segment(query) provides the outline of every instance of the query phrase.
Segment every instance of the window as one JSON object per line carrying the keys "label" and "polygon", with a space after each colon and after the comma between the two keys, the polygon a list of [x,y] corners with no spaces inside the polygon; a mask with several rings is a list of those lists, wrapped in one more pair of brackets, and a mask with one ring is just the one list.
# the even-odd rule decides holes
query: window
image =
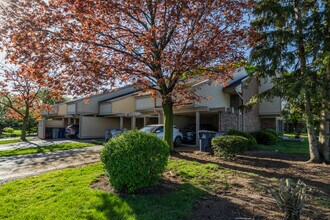
{"label": "window", "polygon": [[238,110],[241,105],[241,97],[240,99],[239,95],[231,95],[230,98],[230,107],[236,109],[234,110]]}

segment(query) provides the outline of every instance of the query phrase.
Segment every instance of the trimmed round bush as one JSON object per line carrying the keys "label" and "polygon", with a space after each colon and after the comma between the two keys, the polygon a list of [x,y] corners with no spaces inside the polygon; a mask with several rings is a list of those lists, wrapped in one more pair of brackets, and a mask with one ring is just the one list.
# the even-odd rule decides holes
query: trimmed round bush
{"label": "trimmed round bush", "polygon": [[277,137],[270,133],[263,131],[258,131],[260,132],[255,132],[251,134],[255,137],[255,140],[256,138],[258,144],[269,145],[273,145],[277,143],[278,139]]}
{"label": "trimmed round bush", "polygon": [[277,132],[276,130],[272,129],[266,129],[265,132],[269,133],[276,137],[283,135],[281,132]]}
{"label": "trimmed round bush", "polygon": [[256,148],[257,142],[256,140],[252,135],[245,132],[234,130],[233,129],[228,131],[228,135],[234,135],[244,137],[248,139],[248,143],[245,149],[248,150],[254,150]]}
{"label": "trimmed round bush", "polygon": [[243,153],[245,149],[248,144],[249,140],[246,138],[241,136],[233,135],[226,135],[228,136],[223,136],[217,137],[212,139],[212,146],[215,157],[216,156],[225,158],[232,157],[236,156],[236,154]]}
{"label": "trimmed round bush", "polygon": [[170,148],[166,142],[158,138],[153,134],[144,133],[135,130],[133,131],[126,132],[115,138],[111,139],[105,145],[101,153],[101,160],[108,175],[110,183],[115,190],[131,193],[139,189],[146,188],[155,185],[159,179],[161,175],[165,170],[170,152]]}
{"label": "trimmed round bush", "polygon": [[12,134],[13,132],[14,134],[14,129],[10,127],[5,127],[3,130],[3,132]]}

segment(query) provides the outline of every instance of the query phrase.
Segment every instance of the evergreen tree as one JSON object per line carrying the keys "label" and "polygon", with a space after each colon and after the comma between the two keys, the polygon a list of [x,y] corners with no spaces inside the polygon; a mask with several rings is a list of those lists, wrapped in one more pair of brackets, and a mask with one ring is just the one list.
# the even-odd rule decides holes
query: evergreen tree
{"label": "evergreen tree", "polygon": [[[255,2],[253,13],[254,19],[251,24],[255,30],[259,39],[255,44],[251,53],[251,63],[256,66],[258,76],[262,78],[270,78],[274,84],[274,88],[257,98],[271,98],[274,96],[280,96],[302,109],[304,114],[304,119],[306,124],[308,135],[310,154],[310,162],[329,161],[329,150],[327,126],[325,118],[329,109],[329,73],[330,69],[329,65],[329,12],[329,4],[327,1],[315,0],[292,0],[288,1],[280,0],[260,0]],[[320,123],[322,128],[318,140],[314,125],[317,118],[324,123]]]}

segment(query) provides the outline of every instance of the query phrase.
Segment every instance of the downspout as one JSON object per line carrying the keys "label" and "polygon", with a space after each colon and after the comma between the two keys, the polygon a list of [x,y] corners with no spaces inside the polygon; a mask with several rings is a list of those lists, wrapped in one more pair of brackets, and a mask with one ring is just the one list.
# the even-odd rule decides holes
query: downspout
{"label": "downspout", "polygon": [[[245,130],[245,120],[244,113],[245,112],[241,111],[242,115],[242,128],[245,133],[246,128]],[[237,88],[236,86],[235,91],[240,98],[242,99],[242,100],[244,104],[244,99],[242,95],[238,92],[236,88]]]}

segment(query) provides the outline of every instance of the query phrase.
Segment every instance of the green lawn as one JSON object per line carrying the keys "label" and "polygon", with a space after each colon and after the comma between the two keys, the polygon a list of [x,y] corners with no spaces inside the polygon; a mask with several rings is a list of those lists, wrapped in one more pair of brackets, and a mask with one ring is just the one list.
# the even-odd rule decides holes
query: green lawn
{"label": "green lawn", "polygon": [[8,150],[4,151],[0,151],[0,157],[5,157],[19,155],[31,154],[38,153],[50,152],[62,150],[66,150],[73,149],[82,148],[92,146],[95,144],[87,143],[62,143],[60,144],[55,144],[47,146],[42,146],[31,148],[24,149]]}
{"label": "green lawn", "polygon": [[13,131],[15,132],[11,133],[2,132],[2,134],[0,134],[0,138],[4,138],[17,137],[21,136],[21,130],[15,130]]}
{"label": "green lawn", "polygon": [[0,138],[0,145],[3,144],[8,144],[22,142],[22,140],[20,139],[16,139],[2,140]]}
{"label": "green lawn", "polygon": [[[100,190],[92,189],[91,184],[101,176],[104,172],[101,164],[90,165],[80,168],[73,168],[49,173],[36,177],[27,178],[2,185],[0,185],[0,219],[113,219],[139,219],[148,220],[156,219],[160,220],[165,219],[180,219],[188,216],[197,200],[207,192],[202,188],[211,188],[220,183],[224,188],[229,187],[225,176],[234,172],[212,164],[201,164],[197,162],[192,162],[184,160],[170,160],[168,167],[177,177],[182,179],[183,183],[177,185],[174,190],[156,195],[128,195],[122,198],[112,193],[107,193]],[[216,180],[214,183],[208,182],[212,178]]]}
{"label": "green lawn", "polygon": [[[267,145],[257,145],[257,149],[262,150],[266,150],[277,151],[282,153],[295,154],[300,154],[307,155],[309,154],[309,150],[307,136],[305,135],[301,135],[301,139],[302,138],[305,140],[301,142],[291,142],[279,141],[277,144],[269,146]],[[289,137],[294,137],[294,135],[292,134],[284,134]]]}

